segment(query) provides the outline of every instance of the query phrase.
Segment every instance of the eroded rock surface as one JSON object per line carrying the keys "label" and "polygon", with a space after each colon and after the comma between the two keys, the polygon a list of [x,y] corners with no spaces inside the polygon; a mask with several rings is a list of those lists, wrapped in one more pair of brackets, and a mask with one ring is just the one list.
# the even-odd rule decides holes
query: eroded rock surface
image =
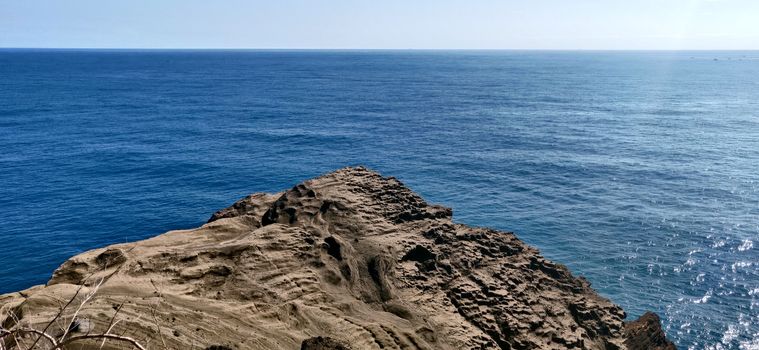
{"label": "eroded rock surface", "polygon": [[[511,233],[453,223],[451,209],[429,204],[395,179],[359,167],[338,170],[276,194],[253,194],[214,214],[206,225],[193,230],[173,231],[147,240],[95,250],[73,257],[56,270],[48,285],[0,297],[0,312],[12,312],[23,321],[41,325],[56,313],[61,301],[75,295],[78,283],[91,286],[104,279],[96,298],[78,315],[94,329],[106,329],[117,305],[121,305],[117,330],[154,345],[164,343],[170,348],[295,349],[641,349],[640,344],[664,344],[660,349],[670,349],[656,317],[625,325],[623,310],[593,291],[584,279],[573,277],[565,267],[545,259]],[[4,327],[11,328],[16,321],[0,315]]]}
{"label": "eroded rock surface", "polygon": [[661,327],[659,317],[651,311],[643,315],[637,320],[631,322],[626,325],[626,339],[625,343],[629,350],[676,350],[674,344],[667,339]]}

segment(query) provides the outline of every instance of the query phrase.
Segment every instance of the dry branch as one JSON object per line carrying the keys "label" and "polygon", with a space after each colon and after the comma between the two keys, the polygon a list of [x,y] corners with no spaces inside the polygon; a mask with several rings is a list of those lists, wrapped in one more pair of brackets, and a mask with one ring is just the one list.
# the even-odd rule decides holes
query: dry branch
{"label": "dry branch", "polygon": [[[48,322],[42,330],[36,329],[31,326],[24,326],[15,313],[9,312],[9,316],[14,322],[14,326],[10,329],[0,328],[0,350],[9,350],[13,349],[24,350],[39,350],[43,349],[64,350],[66,346],[78,341],[95,340],[101,340],[100,349],[104,346],[107,340],[126,343],[140,350],[146,350],[146,348],[133,338],[123,335],[111,334],[112,329],[120,322],[117,317],[124,303],[120,304],[107,325],[105,333],[97,334],[91,334],[89,329],[86,334],[72,336],[79,315],[87,303],[91,302],[106,279],[102,277],[91,291],[84,296],[70,317],[64,316],[68,308],[74,304],[84,287],[84,282],[79,286],[73,296],[63,305],[52,319]],[[53,324],[60,324],[61,318],[66,320],[62,335],[58,337],[53,336],[48,332]],[[25,335],[36,336],[34,342],[30,345],[25,344]],[[50,348],[40,345],[40,339],[44,339],[50,344]],[[13,338],[11,345],[6,345],[6,339]]]}

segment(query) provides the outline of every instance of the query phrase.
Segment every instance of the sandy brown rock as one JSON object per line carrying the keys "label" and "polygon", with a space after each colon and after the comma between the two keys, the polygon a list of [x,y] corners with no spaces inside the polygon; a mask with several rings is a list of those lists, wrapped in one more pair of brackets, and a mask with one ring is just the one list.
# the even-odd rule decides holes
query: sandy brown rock
{"label": "sandy brown rock", "polygon": [[661,327],[659,316],[651,312],[647,312],[638,319],[634,321],[630,322],[626,325],[626,339],[625,343],[629,350],[676,350],[674,344],[667,339]]}
{"label": "sandy brown rock", "polygon": [[[14,311],[23,321],[41,325],[55,314],[61,301],[73,296],[79,283],[90,286],[105,278],[97,297],[79,315],[93,329],[105,329],[117,305],[123,303],[117,330],[154,345],[165,343],[170,349],[302,349],[528,349],[623,349],[635,346],[650,328],[625,332],[624,311],[592,290],[586,280],[573,277],[565,267],[546,260],[511,233],[453,223],[451,209],[429,204],[398,181],[360,167],[342,169],[298,185],[280,194],[253,194],[214,214],[206,225],[193,230],[173,231],[147,240],[95,250],[74,257],[57,269],[47,286],[0,297],[0,312]],[[3,321],[6,328],[14,326],[9,318]]]}

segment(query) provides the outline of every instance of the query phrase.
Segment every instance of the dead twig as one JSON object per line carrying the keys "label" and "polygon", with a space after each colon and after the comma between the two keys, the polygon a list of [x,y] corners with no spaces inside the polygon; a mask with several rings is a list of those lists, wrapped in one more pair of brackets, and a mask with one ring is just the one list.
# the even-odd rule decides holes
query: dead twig
{"label": "dead twig", "polygon": [[[116,318],[123,306],[126,300],[122,300],[122,301],[117,307],[115,311],[113,316],[111,318],[104,334],[110,334],[111,331],[115,326],[118,322]],[[105,344],[106,338],[103,338],[103,339],[99,348],[100,349],[102,349]]]}
{"label": "dead twig", "polygon": [[58,340],[61,341],[66,338],[66,337],[72,329],[78,315],[82,309],[95,295],[105,279],[101,278],[98,283],[98,284],[94,286],[91,292],[86,295],[75,311],[70,320],[63,334]]}
{"label": "dead twig", "polygon": [[[151,309],[151,313],[160,338],[162,344],[164,349],[168,349],[164,338],[162,332],[158,318],[156,314],[156,309],[160,306],[161,300],[160,298],[155,305]],[[163,297],[161,292],[156,285],[152,279],[149,280],[159,298]]]}
{"label": "dead twig", "polygon": [[[77,289],[72,297],[59,311],[50,322],[48,322],[44,329],[41,332],[44,334],[48,334],[46,333],[51,325],[57,322],[57,321],[68,307],[75,301],[80,292],[84,287],[84,283],[82,283]],[[43,336],[39,335],[32,345],[31,350],[38,342]]]}
{"label": "dead twig", "polygon": [[[121,302],[109,322],[105,332],[101,334],[91,334],[92,329],[88,328],[86,334],[72,336],[72,332],[77,329],[76,324],[79,315],[87,304],[91,302],[105,281],[116,272],[100,279],[81,300],[70,317],[64,316],[68,310],[81,295],[86,283],[79,285],[74,294],[64,305],[62,301],[58,301],[59,309],[53,318],[40,330],[33,328],[29,320],[26,327],[14,312],[8,311],[9,317],[15,322],[11,329],[0,328],[0,350],[18,349],[23,350],[39,350],[38,344],[42,338],[51,344],[44,349],[63,350],[74,342],[92,340],[101,340],[100,349],[102,349],[108,340],[130,344],[132,347],[142,350],[147,350],[139,341],[129,336],[114,334],[112,332],[116,325],[121,321],[117,318],[125,302]],[[63,332],[60,337],[53,336],[47,331],[55,324],[62,328]],[[154,307],[152,313],[165,349],[166,345],[162,335]],[[30,347],[25,342],[28,334],[36,337]],[[13,342],[9,347],[5,341],[9,337],[13,337]],[[85,280],[93,275],[89,275]]]}
{"label": "dead twig", "polygon": [[141,350],[145,350],[147,349],[134,339],[130,337],[112,334],[97,334],[93,335],[89,335],[73,336],[62,342],[54,349],[56,350],[61,349],[72,342],[89,339],[107,339],[120,341],[128,343]]}

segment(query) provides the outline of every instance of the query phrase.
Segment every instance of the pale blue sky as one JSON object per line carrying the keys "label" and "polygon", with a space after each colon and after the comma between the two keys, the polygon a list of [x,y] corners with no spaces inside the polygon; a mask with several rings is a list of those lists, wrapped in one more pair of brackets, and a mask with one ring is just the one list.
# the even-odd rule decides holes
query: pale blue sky
{"label": "pale blue sky", "polygon": [[532,0],[510,1],[480,0],[329,0],[247,0],[0,0],[0,47],[117,48],[397,48],[429,49],[438,48],[473,49],[759,49],[759,0]]}

